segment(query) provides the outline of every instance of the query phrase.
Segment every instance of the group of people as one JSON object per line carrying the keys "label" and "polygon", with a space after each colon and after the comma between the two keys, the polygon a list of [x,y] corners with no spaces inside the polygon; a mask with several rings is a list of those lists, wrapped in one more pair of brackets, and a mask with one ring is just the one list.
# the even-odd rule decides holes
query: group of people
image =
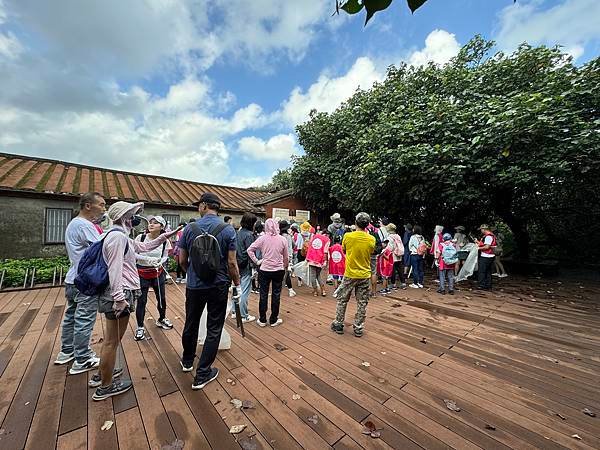
{"label": "group of people", "polygon": [[[218,376],[218,369],[213,367],[225,321],[230,290],[234,302],[239,303],[241,320],[246,323],[255,321],[259,327],[276,327],[284,323],[279,314],[282,288],[285,282],[290,297],[296,296],[292,279],[300,286],[304,283],[311,287],[314,296],[326,296],[326,284],[329,280],[335,287],[333,295],[337,300],[336,315],[330,327],[335,333],[343,333],[346,308],[353,291],[358,302],[352,330],[359,338],[363,334],[367,303],[371,297],[407,287],[407,279],[412,275],[411,288],[423,288],[425,256],[429,253],[434,257],[439,275],[439,293],[454,293],[454,273],[459,270],[461,249],[467,244],[464,227],[457,227],[454,237],[437,226],[431,245],[423,238],[421,226],[407,224],[401,237],[395,225],[385,218],[375,221],[365,212],[357,213],[353,225],[346,227],[339,213],[333,215],[329,226],[315,229],[309,222],[299,224],[270,217],[263,223],[252,213],[245,213],[236,232],[229,217],[220,217],[221,201],[215,193],[204,193],[197,202],[199,218],[170,231],[162,216],[148,216],[146,231],[132,239],[132,231],[142,220],[143,203],[116,202],[106,211],[106,202],[100,193],[91,192],[81,196],[79,214],[68,225],[64,239],[71,264],[65,280],[66,309],[62,325],[61,348],[54,363],[65,364],[74,361],[68,373],[75,374],[97,369],[88,384],[95,389],[92,399],[101,400],[129,391],[133,382],[121,378],[122,368],[116,365],[117,348],[127,328],[130,315],[135,314],[137,323],[134,339],[146,339],[145,315],[150,287],[154,292],[157,302],[158,316],[156,326],[168,331],[174,326],[166,316],[167,304],[165,285],[170,276],[165,266],[170,255],[177,261],[177,281],[186,283],[185,320],[182,336],[181,370],[191,373],[198,358],[192,389],[201,389]],[[483,238],[475,242],[479,252],[479,288],[492,289],[491,273],[499,245],[489,226],[482,225]],[[100,357],[91,350],[90,339],[98,311],[106,316],[104,336]],[[200,319],[206,308],[206,335],[200,357],[196,356]],[[249,313],[249,298],[258,283],[258,318]],[[112,221],[111,227],[105,231],[96,225],[105,215]],[[379,278],[383,287],[377,290]]]}

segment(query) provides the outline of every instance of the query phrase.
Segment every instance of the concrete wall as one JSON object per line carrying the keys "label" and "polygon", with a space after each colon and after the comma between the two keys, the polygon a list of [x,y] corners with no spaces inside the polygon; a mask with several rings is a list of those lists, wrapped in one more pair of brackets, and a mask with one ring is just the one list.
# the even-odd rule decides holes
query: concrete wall
{"label": "concrete wall", "polygon": [[[44,245],[44,225],[46,208],[65,208],[72,209],[74,215],[78,208],[78,201],[71,199],[44,199],[24,197],[2,196],[0,198],[0,259],[16,258],[52,257],[66,254],[64,244],[58,244]],[[152,215],[179,214],[181,220],[186,222],[191,218],[199,217],[198,212],[190,209],[183,210],[162,208],[153,206],[146,206],[143,214],[147,216]],[[224,211],[220,214],[233,216],[234,225],[238,227],[242,214]]]}

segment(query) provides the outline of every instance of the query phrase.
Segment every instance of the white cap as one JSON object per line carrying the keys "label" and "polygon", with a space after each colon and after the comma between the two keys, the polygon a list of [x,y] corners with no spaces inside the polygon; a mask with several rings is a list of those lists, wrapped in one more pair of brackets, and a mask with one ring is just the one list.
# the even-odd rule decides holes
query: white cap
{"label": "white cap", "polygon": [[130,212],[132,216],[138,212],[143,210],[144,204],[143,202],[131,203],[123,201],[118,201],[110,206],[108,210],[108,214],[110,219],[114,222],[120,219]]}
{"label": "white cap", "polygon": [[150,220],[154,220],[157,222],[162,225],[163,228],[166,227],[166,221],[162,216],[158,215],[156,216],[149,216],[148,218],[148,222],[152,221]]}

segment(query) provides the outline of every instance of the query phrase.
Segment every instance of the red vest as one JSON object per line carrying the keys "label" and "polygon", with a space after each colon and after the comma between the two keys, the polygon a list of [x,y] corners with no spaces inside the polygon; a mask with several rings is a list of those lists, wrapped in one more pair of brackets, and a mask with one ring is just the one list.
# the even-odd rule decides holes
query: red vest
{"label": "red vest", "polygon": [[486,245],[483,242],[488,236],[491,236],[492,238],[492,244],[491,244],[489,249],[485,250],[480,250],[481,254],[482,253],[493,255],[494,253],[494,249],[497,245],[496,238],[494,234],[490,233],[483,238],[482,243],[482,245]]}
{"label": "red vest", "polygon": [[345,255],[342,248],[341,244],[336,244],[329,248],[329,274],[334,275],[343,276],[345,271]]}
{"label": "red vest", "polygon": [[329,244],[329,238],[324,235],[315,234],[309,244],[306,256],[307,261],[316,263],[322,265],[325,261],[325,247],[328,242]]}

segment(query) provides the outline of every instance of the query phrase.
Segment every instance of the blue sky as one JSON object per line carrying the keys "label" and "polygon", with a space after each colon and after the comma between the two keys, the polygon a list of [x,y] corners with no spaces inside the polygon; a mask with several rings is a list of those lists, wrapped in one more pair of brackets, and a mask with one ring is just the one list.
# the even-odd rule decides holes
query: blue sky
{"label": "blue sky", "polygon": [[332,16],[334,0],[283,1],[279,0],[141,0],[89,2],[74,0],[0,0],[0,137],[0,151],[60,159],[80,163],[207,182],[248,186],[266,183],[277,169],[289,166],[291,155],[301,154],[293,128],[305,120],[310,109],[332,111],[358,87],[365,89],[384,77],[386,67],[403,61],[417,65],[431,60],[443,65],[476,33],[497,41],[497,49],[510,51],[520,43],[563,45],[579,65],[598,56],[600,49],[600,0],[488,0],[430,0],[412,16],[404,0],[395,0],[390,8],[376,16],[363,28],[364,14]]}

